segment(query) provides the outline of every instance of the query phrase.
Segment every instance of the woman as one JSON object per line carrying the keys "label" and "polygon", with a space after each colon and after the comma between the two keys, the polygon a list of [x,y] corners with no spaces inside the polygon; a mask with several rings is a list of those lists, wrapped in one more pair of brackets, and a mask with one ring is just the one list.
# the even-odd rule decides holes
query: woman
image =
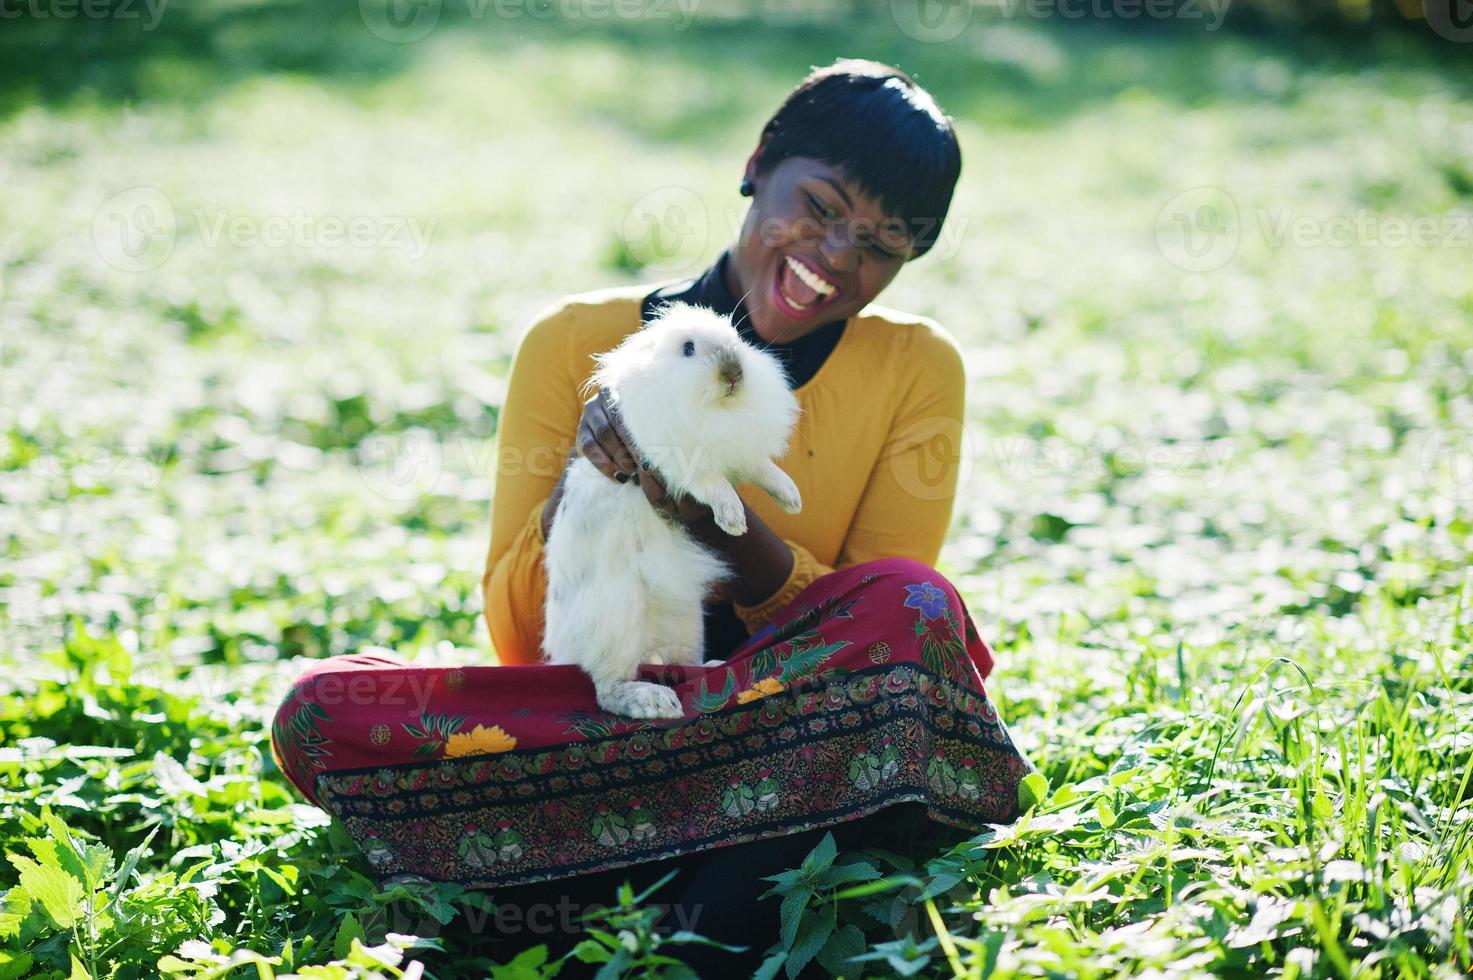
{"label": "woman", "polygon": [[[871,305],[904,264],[935,245],[961,166],[951,122],[904,73],[872,62],[842,61],[809,74],[766,125],[740,185],[752,205],[734,245],[701,277],[655,290],[624,288],[573,297],[540,317],[519,342],[500,423],[491,540],[483,583],[487,622],[501,667],[425,668],[370,656],[334,658],[304,674],[279,712],[272,734],[283,768],[305,795],[339,817],[385,877],[452,880],[494,887],[493,901],[611,900],[617,880],[651,881],[669,868],[682,873],[657,900],[707,912],[691,929],[750,947],[746,966],[776,938],[776,902],[758,902],[766,875],[791,866],[830,828],[849,844],[871,842],[888,829],[947,827],[972,833],[1016,815],[1018,783],[1029,770],[982,689],[993,660],[954,587],[933,568],[947,531],[958,477],[965,380],[958,343],[936,323]],[[687,709],[681,720],[633,720],[599,711],[590,681],[575,667],[538,665],[546,587],[543,546],[554,527],[566,464],[581,453],[613,481],[637,480],[652,505],[720,552],[736,572],[723,597],[706,608],[706,663],[696,667],[642,666],[640,678],[673,685]],[[713,527],[709,507],[667,496],[657,474],[643,468],[600,393],[584,402],[577,396],[598,352],[609,350],[672,299],[702,304],[732,315],[743,337],[781,359],[803,411],[782,466],[803,492],[803,512],[788,516],[760,491],[744,488],[748,533],[734,538]],[[714,970],[736,966],[728,953],[688,950]]]}

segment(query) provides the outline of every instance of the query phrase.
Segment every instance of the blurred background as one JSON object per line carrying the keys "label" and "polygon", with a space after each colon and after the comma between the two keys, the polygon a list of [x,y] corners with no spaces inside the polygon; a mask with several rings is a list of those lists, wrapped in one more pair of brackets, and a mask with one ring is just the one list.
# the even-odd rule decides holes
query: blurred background
{"label": "blurred background", "polygon": [[[694,275],[729,242],[745,211],[735,187],[763,122],[808,68],[844,56],[873,57],[905,68],[958,120],[965,172],[941,246],[903,272],[881,302],[935,316],[971,349],[971,440],[948,560],[997,622],[1024,623],[1033,608],[1116,607],[1145,581],[1208,606],[1346,604],[1378,573],[1411,593],[1433,588],[1462,555],[1410,520],[1453,513],[1470,495],[1456,412],[1467,407],[1473,147],[1468,26],[1403,1],[1071,0],[740,3],[724,0],[366,0],[356,3],[5,0],[0,28],[0,534],[0,640],[13,654],[57,643],[69,615],[147,648],[228,661],[339,653],[367,644],[485,646],[476,587],[487,537],[496,419],[515,338],[539,309],[568,292]],[[1376,564],[1411,546],[1425,571]]]}
{"label": "blurred background", "polygon": [[[1055,784],[1092,775],[1132,743],[1164,758],[1211,748],[1208,737],[1150,742],[1154,717],[1228,710],[1265,658],[1296,656],[1349,712],[1387,676],[1458,679],[1414,708],[1442,787],[1456,783],[1471,748],[1455,719],[1468,708],[1469,533],[1473,500],[1473,10],[1467,0],[752,0],[363,0],[359,3],[228,0],[0,0],[0,662],[16,686],[2,703],[8,743],[134,746],[142,768],[124,770],[122,788],[205,805],[155,751],[289,807],[262,729],[299,660],[383,646],[426,661],[488,662],[478,587],[488,536],[496,425],[515,341],[537,311],[570,292],[694,275],[730,241],[745,211],[736,187],[763,122],[809,68],[848,55],[902,66],[956,118],[966,161],[956,203],[937,249],[904,270],[881,302],[937,318],[968,349],[969,415],[953,529],[941,562],[999,655],[995,694],[1019,741]],[[133,801],[110,790],[78,790],[105,841],[136,843],[111,817],[172,825],[176,847],[245,832],[164,821],[167,805]],[[61,800],[60,779],[115,778],[75,761],[33,763],[28,806]],[[109,687],[98,664],[128,665],[134,687]],[[1398,770],[1399,799],[1417,799],[1419,778]],[[1269,770],[1294,774],[1265,739]]]}

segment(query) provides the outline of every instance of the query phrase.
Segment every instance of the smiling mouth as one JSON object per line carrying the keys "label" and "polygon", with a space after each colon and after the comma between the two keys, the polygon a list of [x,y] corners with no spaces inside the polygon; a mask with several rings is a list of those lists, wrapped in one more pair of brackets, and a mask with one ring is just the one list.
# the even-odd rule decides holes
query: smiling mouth
{"label": "smiling mouth", "polygon": [[775,276],[773,292],[779,309],[792,318],[805,318],[834,301],[839,295],[838,287],[810,264],[793,256],[784,256]]}

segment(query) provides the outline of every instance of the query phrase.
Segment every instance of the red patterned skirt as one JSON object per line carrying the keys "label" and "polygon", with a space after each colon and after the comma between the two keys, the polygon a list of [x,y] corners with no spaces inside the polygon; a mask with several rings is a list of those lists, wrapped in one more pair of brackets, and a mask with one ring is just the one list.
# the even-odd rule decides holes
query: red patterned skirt
{"label": "red patterned skirt", "polygon": [[550,665],[475,667],[420,666],[371,654],[326,659],[301,675],[275,716],[271,739],[278,764],[305,797],[339,819],[382,878],[444,880],[477,886],[511,885],[603,870],[845,822],[900,802],[923,802],[930,819],[972,832],[1016,818],[1021,780],[1033,769],[1016,748],[982,685],[994,662],[957,592],[940,572],[910,559],[879,559],[832,572],[813,582],[724,663],[689,667],[641,665],[640,679],[673,685],[686,708],[681,719],[638,720],[600,710],[590,680],[578,667]]}

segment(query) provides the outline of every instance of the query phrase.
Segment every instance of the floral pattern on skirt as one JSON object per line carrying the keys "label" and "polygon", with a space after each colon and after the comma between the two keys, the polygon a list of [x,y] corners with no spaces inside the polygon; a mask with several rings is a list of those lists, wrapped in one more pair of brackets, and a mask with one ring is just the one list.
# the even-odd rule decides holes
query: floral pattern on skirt
{"label": "floral pattern on skirt", "polygon": [[421,667],[373,654],[328,659],[303,674],[277,713],[271,735],[278,763],[306,797],[340,819],[382,877],[456,881],[477,886],[511,885],[606,869],[852,820],[898,802],[923,801],[931,819],[973,832],[1017,816],[1019,782],[1031,771],[982,688],[993,659],[954,588],[934,568],[906,559],[881,559],[835,571],[812,583],[722,665],[641,665],[639,678],[674,686],[686,710],[680,719],[631,719],[601,711],[586,674],[571,666]]}

